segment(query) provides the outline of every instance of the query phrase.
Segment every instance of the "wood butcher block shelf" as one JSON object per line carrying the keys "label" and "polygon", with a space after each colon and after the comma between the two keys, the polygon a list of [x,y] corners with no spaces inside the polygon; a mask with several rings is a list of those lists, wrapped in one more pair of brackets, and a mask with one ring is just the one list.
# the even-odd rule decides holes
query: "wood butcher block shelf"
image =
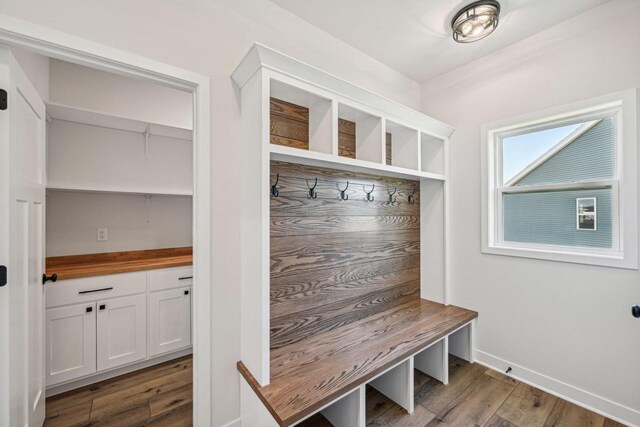
{"label": "wood butcher block shelf", "polygon": [[53,257],[47,257],[46,262],[46,275],[57,274],[59,280],[123,273],[192,265],[192,247],[173,248],[104,253]]}
{"label": "wood butcher block shelf", "polygon": [[238,369],[279,424],[283,426],[294,424],[350,391],[465,325],[478,316],[476,312],[454,306],[447,306],[427,300],[417,299],[347,325],[271,351],[271,383],[262,388],[243,363],[238,361]]}

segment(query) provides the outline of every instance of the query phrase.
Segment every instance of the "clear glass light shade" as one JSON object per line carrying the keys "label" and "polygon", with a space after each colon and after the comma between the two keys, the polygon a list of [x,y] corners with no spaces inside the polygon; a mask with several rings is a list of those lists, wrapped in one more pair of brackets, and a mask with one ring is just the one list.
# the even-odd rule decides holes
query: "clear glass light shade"
{"label": "clear glass light shade", "polygon": [[462,43],[468,43],[480,40],[492,33],[498,26],[500,10],[500,6],[497,1],[487,0],[472,3],[460,11],[455,17],[452,22],[453,37],[455,41]]}

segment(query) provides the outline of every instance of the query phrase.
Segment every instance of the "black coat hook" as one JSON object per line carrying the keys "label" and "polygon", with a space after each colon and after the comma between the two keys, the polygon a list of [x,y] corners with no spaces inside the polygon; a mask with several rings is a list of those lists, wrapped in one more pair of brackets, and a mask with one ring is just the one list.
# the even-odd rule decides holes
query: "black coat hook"
{"label": "black coat hook", "polygon": [[408,197],[408,202],[409,204],[413,204],[415,203],[414,194],[416,193],[416,189],[414,186],[413,191]]}
{"label": "black coat hook", "polygon": [[276,182],[271,187],[271,195],[274,197],[278,197],[279,195],[279,191],[277,187],[279,180],[279,174],[277,174],[276,177]]}
{"label": "black coat hook", "polygon": [[316,176],[314,186],[312,188],[309,184],[309,180],[308,179],[306,180],[307,186],[309,189],[309,198],[314,199],[318,198],[317,197],[317,192],[315,191],[318,181],[317,177]]}
{"label": "black coat hook", "polygon": [[349,181],[347,181],[347,184],[344,190],[341,190],[338,188],[340,192],[340,196],[342,200],[348,200],[349,198],[349,196],[345,193],[347,190],[349,186]]}
{"label": "black coat hook", "polygon": [[365,187],[363,184],[363,190],[366,194],[366,201],[373,202],[374,200],[374,196],[371,195],[373,192],[375,188],[375,184],[372,184],[372,188],[371,191],[367,192]]}
{"label": "black coat hook", "polygon": [[397,187],[394,187],[394,188],[393,192],[389,192],[389,190],[387,190],[389,194],[389,203],[393,204],[394,203],[396,202],[397,198],[398,197],[393,197],[394,193],[395,195],[397,191]]}

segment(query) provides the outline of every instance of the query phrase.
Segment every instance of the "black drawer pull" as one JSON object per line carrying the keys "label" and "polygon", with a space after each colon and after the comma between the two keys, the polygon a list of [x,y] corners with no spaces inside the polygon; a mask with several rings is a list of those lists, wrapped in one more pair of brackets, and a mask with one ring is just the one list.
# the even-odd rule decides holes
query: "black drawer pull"
{"label": "black drawer pull", "polygon": [[108,291],[113,289],[113,287],[106,287],[108,288],[94,289],[96,290],[80,291],[79,293],[80,295],[85,294],[93,293],[97,292]]}
{"label": "black drawer pull", "polygon": [[93,308],[94,307],[86,307],[86,313],[88,313],[92,312]]}
{"label": "black drawer pull", "polygon": [[106,305],[105,304],[101,304],[99,307],[100,310],[104,310],[106,307]]}
{"label": "black drawer pull", "polygon": [[184,277],[180,277],[179,280],[184,280],[191,279],[194,277],[192,276],[186,276]]}
{"label": "black drawer pull", "polygon": [[189,290],[185,290],[184,293],[184,295],[189,295]]}

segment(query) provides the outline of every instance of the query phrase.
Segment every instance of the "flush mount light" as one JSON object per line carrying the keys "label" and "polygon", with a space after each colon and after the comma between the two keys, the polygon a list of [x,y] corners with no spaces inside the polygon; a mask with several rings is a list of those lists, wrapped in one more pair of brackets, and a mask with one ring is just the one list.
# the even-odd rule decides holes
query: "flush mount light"
{"label": "flush mount light", "polygon": [[453,19],[451,24],[453,32],[453,37],[456,42],[463,43],[471,43],[483,39],[494,31],[498,25],[500,10],[500,5],[498,1],[490,0],[479,0],[468,5],[458,12]]}

